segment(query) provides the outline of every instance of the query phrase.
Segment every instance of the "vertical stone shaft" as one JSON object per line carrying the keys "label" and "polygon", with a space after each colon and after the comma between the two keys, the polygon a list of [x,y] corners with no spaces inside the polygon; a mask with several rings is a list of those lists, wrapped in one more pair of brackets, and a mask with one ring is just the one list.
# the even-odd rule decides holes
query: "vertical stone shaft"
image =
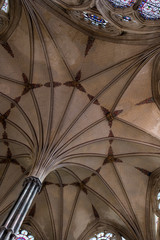
{"label": "vertical stone shaft", "polygon": [[22,223],[30,207],[37,192],[39,192],[41,188],[41,183],[39,179],[31,176],[31,177],[26,178],[24,183],[24,187],[17,200],[13,206],[7,217],[0,228],[0,240],[11,240],[15,239],[16,235],[16,234],[21,226]]}

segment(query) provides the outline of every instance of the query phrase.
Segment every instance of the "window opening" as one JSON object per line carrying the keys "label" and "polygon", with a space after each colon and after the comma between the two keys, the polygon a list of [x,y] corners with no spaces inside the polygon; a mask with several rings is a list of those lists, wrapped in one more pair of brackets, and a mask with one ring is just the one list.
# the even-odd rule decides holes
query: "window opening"
{"label": "window opening", "polygon": [[139,11],[143,18],[145,19],[152,20],[156,20],[160,18],[160,0],[143,0],[140,6],[139,7]]}
{"label": "window opening", "polygon": [[94,14],[89,13],[85,12],[83,12],[83,16],[85,21],[91,22],[91,24],[98,26],[106,27],[106,26],[108,22],[108,21]]}
{"label": "window opening", "polygon": [[94,234],[96,235],[88,240],[118,240],[116,239],[126,240],[122,235],[120,238],[120,235],[117,239],[117,234],[110,232],[106,231],[102,231],[104,232],[101,232],[97,234]]}
{"label": "window opening", "polygon": [[134,0],[108,0],[112,5],[114,7],[120,8],[124,8],[133,6],[134,2]]}
{"label": "window opening", "polygon": [[5,1],[1,9],[3,11],[6,13],[8,13],[9,9],[9,4],[8,0],[5,0]]}
{"label": "window opening", "polygon": [[34,235],[32,235],[26,230],[20,230],[20,232],[18,232],[16,239],[17,240],[35,240],[33,236]]}

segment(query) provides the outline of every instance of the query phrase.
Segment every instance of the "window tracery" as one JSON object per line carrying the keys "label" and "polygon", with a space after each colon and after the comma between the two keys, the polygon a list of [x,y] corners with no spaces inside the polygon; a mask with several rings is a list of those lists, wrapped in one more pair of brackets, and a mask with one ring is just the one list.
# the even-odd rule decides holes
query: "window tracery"
{"label": "window tracery", "polygon": [[104,231],[99,233],[95,234],[96,235],[88,240],[118,240],[116,239],[127,240],[122,236],[117,236],[119,235],[112,232],[109,232],[105,230]]}
{"label": "window tracery", "polygon": [[124,16],[120,14],[116,14],[115,16],[119,21],[124,22],[128,22],[132,21],[132,18],[130,16],[126,15],[124,15]]}
{"label": "window tracery", "polygon": [[9,9],[9,4],[8,0],[5,0],[5,1],[1,9],[3,11],[6,13],[8,13]]}
{"label": "window tracery", "polygon": [[32,236],[29,232],[25,230],[21,230],[17,235],[17,236],[16,240],[35,240],[34,237],[35,236]]}
{"label": "window tracery", "polygon": [[[70,24],[75,24],[84,31],[99,38],[108,39],[113,38],[114,41],[119,41],[129,44],[133,42],[136,43],[140,42],[142,44],[154,42],[159,42],[160,14],[160,0],[104,0],[90,1],[86,0],[88,4],[84,5],[84,0],[78,5],[69,4],[67,5],[63,5],[64,13],[68,15],[67,18],[69,18]],[[135,39],[135,33],[137,37]],[[158,21],[153,21],[158,19]],[[62,7],[62,4],[59,5]]]}
{"label": "window tracery", "polygon": [[139,11],[143,18],[146,19],[151,20],[155,20],[160,18],[160,0],[143,0],[140,6],[139,7]]}
{"label": "window tracery", "polygon": [[94,31],[96,31],[95,30],[101,34],[102,33],[116,36],[121,34],[121,30],[119,29],[118,29],[101,15],[96,12],[98,11],[83,11],[76,10],[72,11],[68,11],[69,15],[80,25],[81,25],[89,30]]}
{"label": "window tracery", "polygon": [[134,2],[134,0],[109,0],[109,1],[112,5],[114,7],[120,8],[124,8],[133,6]]}
{"label": "window tracery", "polygon": [[94,25],[99,26],[106,27],[106,26],[108,22],[108,21],[94,14],[89,13],[85,12],[83,12],[84,19],[85,21],[89,21]]}

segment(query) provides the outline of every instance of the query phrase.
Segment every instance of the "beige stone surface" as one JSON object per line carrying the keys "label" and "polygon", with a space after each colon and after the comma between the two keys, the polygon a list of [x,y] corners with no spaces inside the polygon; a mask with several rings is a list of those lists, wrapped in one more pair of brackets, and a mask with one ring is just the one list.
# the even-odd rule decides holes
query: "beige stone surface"
{"label": "beige stone surface", "polygon": [[[31,2],[21,1],[24,3],[20,21],[12,35],[7,41],[14,54],[14,58],[0,45],[0,221],[6,215],[12,203],[17,197],[21,189],[21,182],[27,175],[32,175],[44,182],[41,193],[37,196],[26,218],[25,227],[29,224],[34,234],[44,240],[88,240],[82,237],[85,231],[89,231],[90,227],[94,221],[103,221],[113,226],[125,235],[126,240],[150,240],[147,236],[147,228],[152,231],[151,227],[146,225],[147,214],[146,210],[149,206],[146,199],[148,186],[151,177],[160,167],[159,155],[160,151],[160,114],[159,109],[153,100],[151,84],[154,59],[158,51],[156,46],[124,44],[101,40],[96,37],[86,56],[84,56],[90,35],[83,32],[71,25],[48,7],[44,8],[38,4],[44,1]],[[68,4],[78,3],[82,1],[64,1]],[[24,8],[29,5],[29,10]]]}

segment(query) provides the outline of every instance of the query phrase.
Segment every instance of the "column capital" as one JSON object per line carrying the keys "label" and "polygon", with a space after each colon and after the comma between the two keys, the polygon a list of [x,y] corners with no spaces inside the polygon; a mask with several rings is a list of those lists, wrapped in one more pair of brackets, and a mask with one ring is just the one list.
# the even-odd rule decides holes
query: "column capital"
{"label": "column capital", "polygon": [[39,179],[39,178],[32,176],[28,176],[30,177],[25,178],[23,185],[24,186],[26,186],[29,182],[33,183],[37,183],[36,184],[38,188],[37,192],[40,192],[42,187],[42,184],[40,180]]}

